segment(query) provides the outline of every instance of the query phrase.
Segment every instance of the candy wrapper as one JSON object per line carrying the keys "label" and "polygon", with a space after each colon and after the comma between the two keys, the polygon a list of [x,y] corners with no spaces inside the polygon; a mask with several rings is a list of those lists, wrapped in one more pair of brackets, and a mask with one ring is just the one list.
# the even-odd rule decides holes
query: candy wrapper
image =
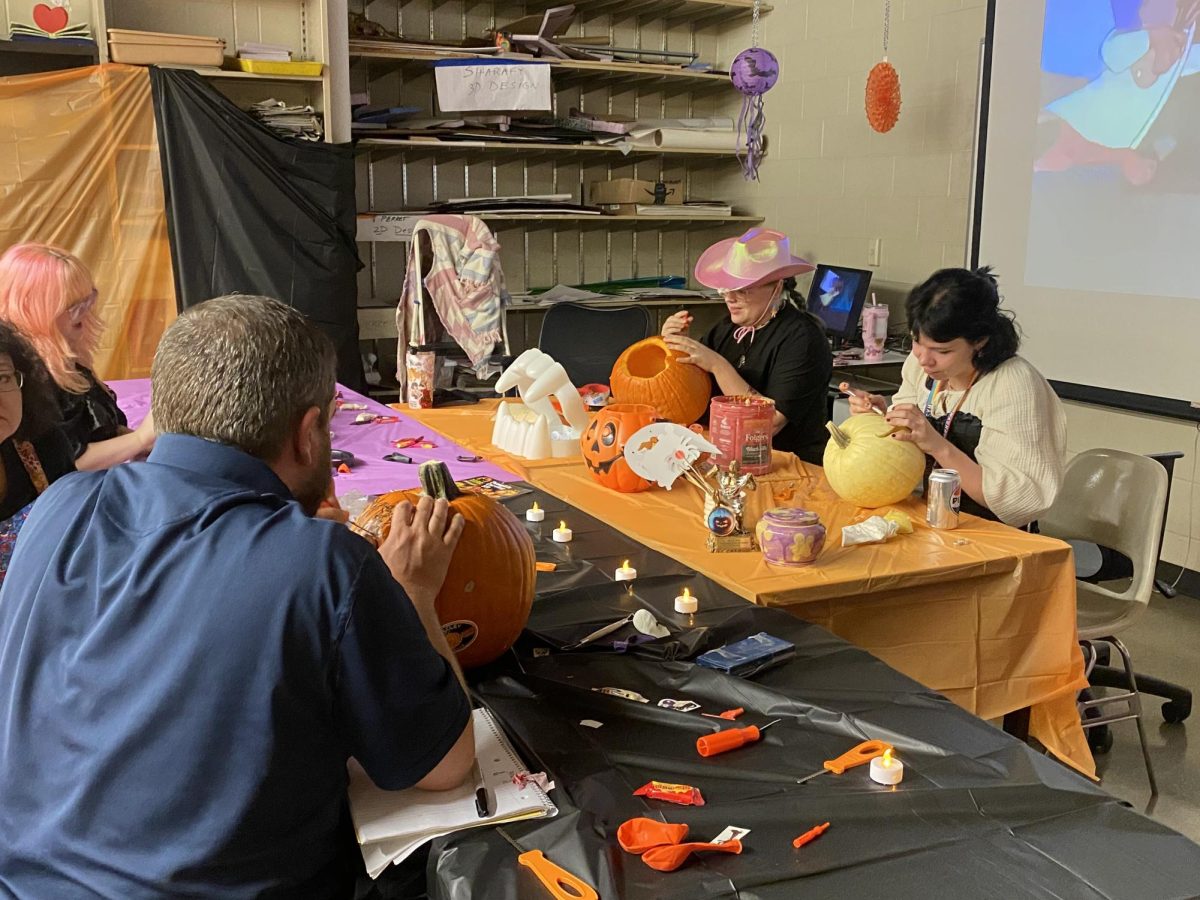
{"label": "candy wrapper", "polygon": [[512,774],[512,783],[520,789],[524,789],[527,785],[531,783],[535,784],[545,792],[547,792],[554,789],[555,785],[544,772],[531,773],[523,771]]}
{"label": "candy wrapper", "polygon": [[858,544],[885,542],[899,531],[900,527],[895,521],[891,521],[881,516],[873,516],[860,523],[843,527],[842,532],[842,546],[846,547]]}
{"label": "candy wrapper", "polygon": [[698,788],[686,785],[652,781],[634,791],[634,796],[644,796],[649,798],[686,806],[704,806],[705,802]]}

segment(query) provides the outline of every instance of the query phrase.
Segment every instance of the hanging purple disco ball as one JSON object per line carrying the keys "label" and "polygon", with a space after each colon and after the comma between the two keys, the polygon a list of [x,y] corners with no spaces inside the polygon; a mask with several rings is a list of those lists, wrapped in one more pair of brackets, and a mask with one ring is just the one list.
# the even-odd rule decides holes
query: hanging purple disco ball
{"label": "hanging purple disco ball", "polygon": [[779,75],[779,65],[775,56],[765,48],[754,47],[743,51],[735,58],[730,68],[730,79],[735,88],[743,94],[749,96],[757,96],[763,94],[777,83]]}

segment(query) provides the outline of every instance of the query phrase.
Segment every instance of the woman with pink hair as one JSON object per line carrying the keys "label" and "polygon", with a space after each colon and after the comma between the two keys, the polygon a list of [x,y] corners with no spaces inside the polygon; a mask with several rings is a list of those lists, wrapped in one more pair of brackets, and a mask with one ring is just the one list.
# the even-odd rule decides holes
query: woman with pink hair
{"label": "woman with pink hair", "polygon": [[91,364],[104,327],[95,309],[98,292],[89,271],[80,260],[65,251],[44,244],[26,243],[11,246],[0,258],[0,318],[9,321],[35,346],[53,380],[63,420],[63,429],[71,443],[78,470],[104,469],[147,453],[154,444],[153,422],[149,415],[136,431],[131,431],[112,391],[92,373]]}

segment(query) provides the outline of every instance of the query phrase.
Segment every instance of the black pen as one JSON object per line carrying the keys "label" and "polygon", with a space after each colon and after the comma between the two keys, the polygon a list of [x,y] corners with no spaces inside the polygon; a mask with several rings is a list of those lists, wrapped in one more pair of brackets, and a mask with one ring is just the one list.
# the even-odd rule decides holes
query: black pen
{"label": "black pen", "polygon": [[477,759],[473,765],[473,772],[477,788],[475,794],[475,802],[478,818],[486,818],[489,816],[488,799],[486,788]]}

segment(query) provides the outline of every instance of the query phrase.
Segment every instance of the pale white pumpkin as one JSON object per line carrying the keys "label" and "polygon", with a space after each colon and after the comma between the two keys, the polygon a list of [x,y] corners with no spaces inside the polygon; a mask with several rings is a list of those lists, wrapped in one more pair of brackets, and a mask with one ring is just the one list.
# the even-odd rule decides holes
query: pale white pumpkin
{"label": "pale white pumpkin", "polygon": [[839,426],[831,422],[827,425],[831,438],[824,452],[823,461],[826,477],[834,491],[844,500],[864,508],[876,508],[899,502],[909,496],[922,479],[925,466],[925,454],[912,443],[896,440],[889,435],[894,428],[880,415],[868,413],[851,416]]}

